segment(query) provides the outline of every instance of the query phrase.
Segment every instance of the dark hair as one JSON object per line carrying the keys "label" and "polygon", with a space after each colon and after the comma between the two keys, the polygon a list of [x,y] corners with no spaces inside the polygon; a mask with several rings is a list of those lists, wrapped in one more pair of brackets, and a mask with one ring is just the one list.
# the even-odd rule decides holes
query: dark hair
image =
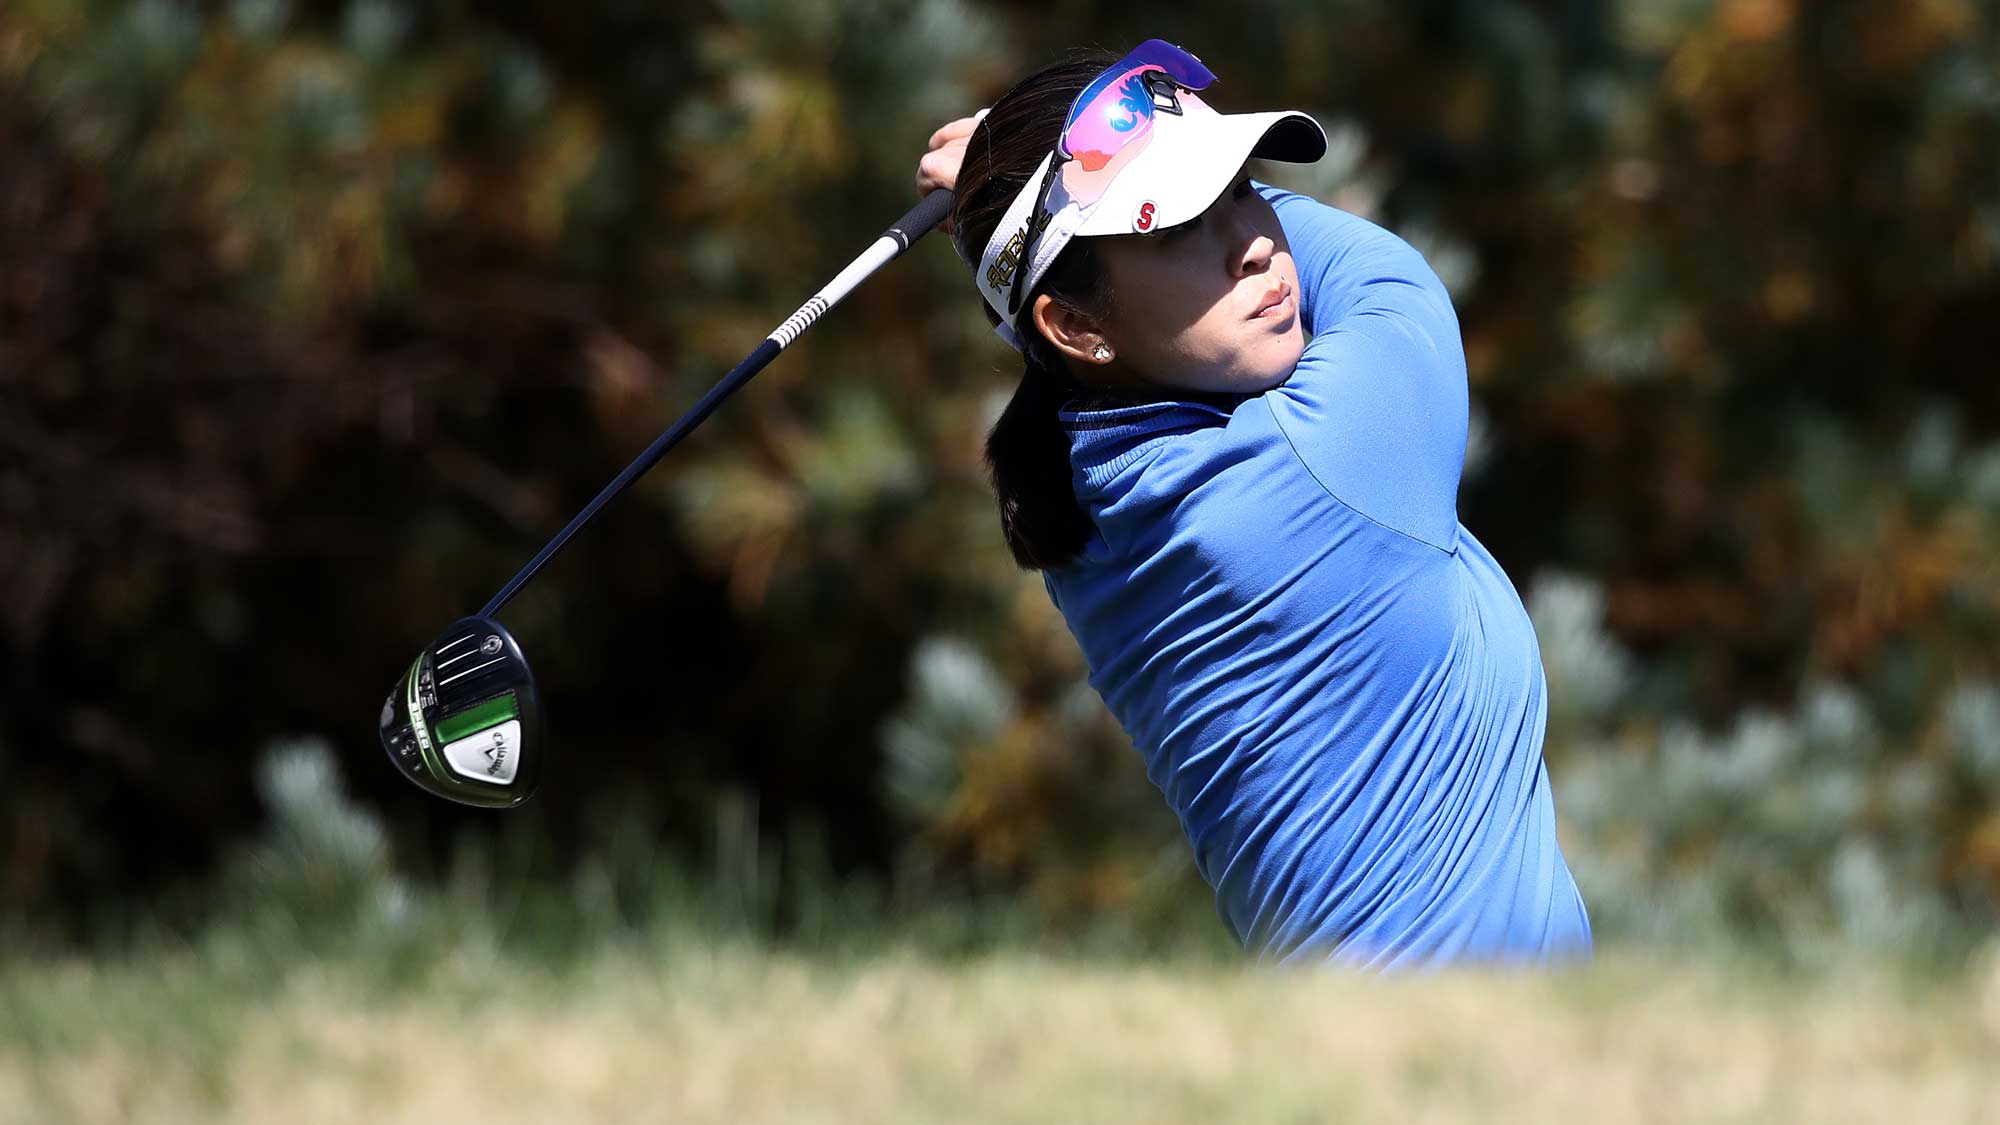
{"label": "dark hair", "polygon": [[[1045,293],[1061,306],[1092,316],[1108,316],[1115,304],[1107,276],[1088,239],[1074,239],[1064,248],[1041,281],[1025,297],[1012,327],[1024,346],[1025,369],[1020,384],[987,438],[986,456],[999,507],[1003,533],[1019,566],[1039,570],[1063,566],[1083,549],[1094,527],[1077,501],[1073,487],[1069,440],[1057,412],[1083,390],[1069,373],[1063,356],[1035,327],[1031,311],[1036,297]],[[1001,96],[971,135],[957,179],[951,229],[962,258],[977,264],[999,221],[1059,137],[1070,104],[1089,82],[1119,59],[1114,52],[1079,49],[1026,77]],[[1001,318],[982,303],[991,322]]]}

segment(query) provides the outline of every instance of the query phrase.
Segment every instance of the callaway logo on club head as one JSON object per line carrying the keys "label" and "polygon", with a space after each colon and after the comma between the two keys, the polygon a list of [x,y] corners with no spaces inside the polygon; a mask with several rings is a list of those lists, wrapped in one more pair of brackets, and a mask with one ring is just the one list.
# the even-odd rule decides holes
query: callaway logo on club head
{"label": "callaway logo on club head", "polygon": [[481,651],[487,655],[494,655],[502,650],[502,642],[498,635],[488,635],[481,644]]}
{"label": "callaway logo on club head", "polygon": [[487,774],[498,777],[505,769],[508,757],[508,752],[504,731],[497,729],[491,732],[491,744],[482,752],[489,762]]}

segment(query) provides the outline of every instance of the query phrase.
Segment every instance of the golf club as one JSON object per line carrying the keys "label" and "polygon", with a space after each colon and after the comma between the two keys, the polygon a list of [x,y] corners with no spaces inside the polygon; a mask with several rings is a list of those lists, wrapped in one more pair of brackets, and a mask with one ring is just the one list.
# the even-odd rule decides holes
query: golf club
{"label": "golf club", "polygon": [[474,615],[455,622],[425,649],[391,688],[378,723],[384,749],[403,776],[434,795],[469,805],[498,808],[514,807],[531,797],[542,768],[542,707],[526,657],[516,639],[495,619],[498,612],[614,498],[652,468],[666,453],[858,285],[942,222],[954,201],[951,191],[932,191],[765,338],[763,342],[658,437],[560,531]]}

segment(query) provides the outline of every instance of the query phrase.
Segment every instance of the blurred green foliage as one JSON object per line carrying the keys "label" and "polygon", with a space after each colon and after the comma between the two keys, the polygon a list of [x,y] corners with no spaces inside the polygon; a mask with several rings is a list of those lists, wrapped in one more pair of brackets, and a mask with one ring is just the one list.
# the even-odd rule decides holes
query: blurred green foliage
{"label": "blurred green foliage", "polygon": [[332,739],[343,775],[385,824],[357,887],[444,879],[476,855],[574,885],[576,905],[629,899],[615,855],[724,868],[778,928],[808,924],[808,886],[860,876],[896,902],[1017,894],[1054,924],[1120,915],[1174,927],[1203,896],[1173,822],[1101,705],[1038,581],[1011,568],[989,509],[979,440],[1015,376],[947,247],[930,243],[868,283],[588,533],[507,612],[541,678],[561,756],[538,802],[502,819],[445,808],[396,782],[372,745],[380,692],[436,627],[475,607],[650,437],[908,204],[923,139],[1065,45],[1175,38],[1217,69],[1223,108],[1300,105],[1334,130],[1329,159],[1273,178],[1389,224],[1428,254],[1460,304],[1476,413],[1460,516],[1510,570],[1535,616],[1553,692],[1548,752],[1571,859],[1606,934],[1904,945],[1992,926],[2000,891],[2000,386],[1992,379],[2000,253],[2000,14],[1961,0],[1719,0],[1691,4],[1273,0],[1131,22],[1128,8],[908,0],[535,5],[384,0],[13,0],[0,10],[0,717],[0,909],[78,934],[159,906],[240,898],[242,842],[294,800],[282,769],[258,784],[258,748],[300,731]]}

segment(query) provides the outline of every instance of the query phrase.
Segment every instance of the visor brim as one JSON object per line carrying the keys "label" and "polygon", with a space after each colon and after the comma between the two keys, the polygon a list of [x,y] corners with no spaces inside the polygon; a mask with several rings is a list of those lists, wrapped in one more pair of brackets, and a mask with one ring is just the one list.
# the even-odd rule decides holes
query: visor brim
{"label": "visor brim", "polygon": [[[1129,234],[1179,225],[1201,215],[1230,184],[1245,161],[1252,158],[1312,164],[1327,152],[1327,133],[1312,116],[1296,110],[1240,114],[1190,113],[1183,117],[1160,117],[1147,147],[1120,174],[1074,234],[1079,237]],[[1141,207],[1152,204],[1141,225]]]}

